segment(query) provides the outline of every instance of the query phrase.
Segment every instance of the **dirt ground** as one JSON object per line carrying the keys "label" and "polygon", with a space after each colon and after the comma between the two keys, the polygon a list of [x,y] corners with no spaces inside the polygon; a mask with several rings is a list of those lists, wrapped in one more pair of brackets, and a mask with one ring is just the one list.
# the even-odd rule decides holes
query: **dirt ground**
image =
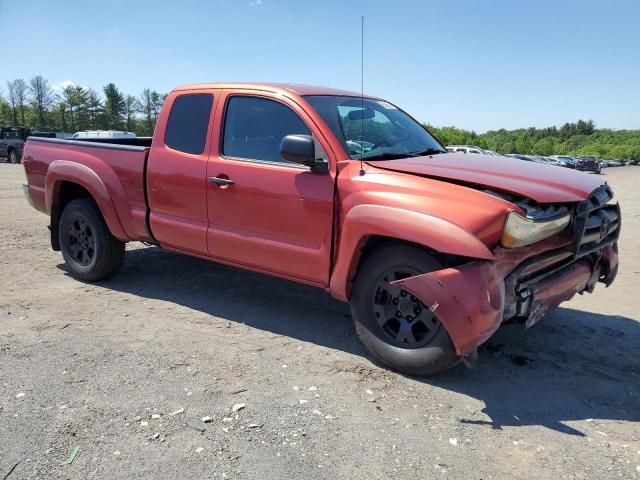
{"label": "dirt ground", "polygon": [[408,378],[375,365],[366,355],[353,333],[348,306],[315,289],[139,245],[130,245],[123,271],[111,281],[94,285],[79,282],[67,275],[60,255],[48,247],[47,217],[30,208],[18,186],[25,180],[21,165],[0,164],[0,480],[44,478],[93,479],[283,479],[287,478],[328,479],[448,478],[459,479],[640,479],[640,359],[640,166],[610,169],[601,177],[613,186],[623,210],[620,275],[611,288],[598,287],[593,295],[576,297],[527,332],[519,325],[504,326],[479,352],[480,364],[474,371],[461,366],[437,378]]}

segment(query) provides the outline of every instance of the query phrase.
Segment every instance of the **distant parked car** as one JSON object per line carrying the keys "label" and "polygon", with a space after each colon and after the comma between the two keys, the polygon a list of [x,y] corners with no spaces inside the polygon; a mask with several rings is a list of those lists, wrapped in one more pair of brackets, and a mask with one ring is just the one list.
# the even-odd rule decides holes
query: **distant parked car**
{"label": "distant parked car", "polygon": [[563,162],[565,167],[575,169],[576,167],[576,162],[577,162],[576,158],[571,156],[565,155],[554,155],[549,158],[551,158]]}
{"label": "distant parked car", "polygon": [[65,132],[56,132],[56,138],[63,139],[70,139],[73,137],[73,133]]}
{"label": "distant parked car", "polygon": [[601,174],[601,167],[599,159],[595,156],[583,156],[578,158],[576,165],[576,170],[587,171],[592,171],[597,174]]}
{"label": "distant parked car", "polygon": [[531,157],[535,158],[534,159],[540,163],[548,164],[552,164],[554,163],[553,160],[552,160],[547,157],[539,155],[536,155]]}
{"label": "distant parked car", "polygon": [[532,162],[539,163],[556,166],[565,166],[564,162],[551,157],[536,155],[511,154],[505,154],[504,156]]}
{"label": "distant parked car", "polygon": [[92,139],[118,139],[137,138],[136,134],[132,132],[121,131],[111,130],[88,130],[84,131],[77,132],[72,135],[71,139],[75,140]]}
{"label": "distant parked car", "polygon": [[460,152],[476,154],[481,154],[493,156],[503,156],[503,155],[491,150],[481,148],[481,147],[466,145],[450,145],[445,148],[450,152]]}
{"label": "distant parked car", "polygon": [[526,155],[518,154],[505,154],[506,157],[508,157],[526,161],[536,161],[531,157]]}
{"label": "distant parked car", "polygon": [[32,136],[55,138],[55,133],[51,131],[32,131],[28,128],[16,126],[4,127],[0,128],[0,158],[6,158],[11,163],[15,164],[21,162],[23,147],[27,137]]}
{"label": "distant parked car", "polygon": [[490,150],[486,150],[486,149],[484,150],[485,154],[496,156],[503,156],[503,155],[497,152]]}
{"label": "distant parked car", "polygon": [[450,152],[459,152],[475,154],[488,154],[485,150],[481,148],[476,146],[460,145],[450,145],[445,148]]}
{"label": "distant parked car", "polygon": [[521,155],[521,158],[524,157],[529,161],[535,162],[538,163],[549,163],[542,158],[542,157],[534,155]]}
{"label": "distant parked car", "polygon": [[[625,163],[621,161],[617,160],[604,160],[607,164],[608,167],[620,167],[625,165]],[[600,161],[602,165],[603,160],[600,160]]]}
{"label": "distant parked car", "polygon": [[566,167],[567,165],[565,161],[554,157],[545,156],[541,156],[543,157],[540,157],[544,162],[555,166]]}

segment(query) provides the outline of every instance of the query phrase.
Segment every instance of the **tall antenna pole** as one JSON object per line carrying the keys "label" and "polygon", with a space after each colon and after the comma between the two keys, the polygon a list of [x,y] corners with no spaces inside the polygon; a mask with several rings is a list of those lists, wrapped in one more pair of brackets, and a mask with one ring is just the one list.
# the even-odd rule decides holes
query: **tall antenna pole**
{"label": "tall antenna pole", "polygon": [[363,135],[364,127],[364,62],[364,16],[361,16],[361,134],[360,141],[361,149],[360,156],[361,164],[360,175],[364,174],[363,164],[364,144],[364,133]]}

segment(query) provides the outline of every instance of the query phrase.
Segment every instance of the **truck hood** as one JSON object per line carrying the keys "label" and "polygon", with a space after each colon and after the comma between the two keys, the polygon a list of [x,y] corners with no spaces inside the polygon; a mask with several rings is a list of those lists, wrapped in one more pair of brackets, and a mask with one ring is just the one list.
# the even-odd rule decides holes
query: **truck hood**
{"label": "truck hood", "polygon": [[593,191],[604,183],[600,177],[561,167],[536,163],[508,157],[499,157],[455,152],[451,153],[384,161],[371,161],[366,163],[381,169],[423,176],[479,186],[529,198],[539,203],[577,202],[586,199]]}

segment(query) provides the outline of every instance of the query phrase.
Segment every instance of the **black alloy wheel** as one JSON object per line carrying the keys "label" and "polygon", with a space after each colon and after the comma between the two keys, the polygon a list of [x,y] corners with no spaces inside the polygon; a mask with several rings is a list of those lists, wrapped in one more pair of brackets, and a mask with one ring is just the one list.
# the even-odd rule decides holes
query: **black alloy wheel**
{"label": "black alloy wheel", "polygon": [[81,266],[88,266],[93,259],[96,251],[94,234],[90,226],[83,217],[77,217],[69,224],[68,233],[68,242],[67,246],[71,257]]}
{"label": "black alloy wheel", "polygon": [[122,264],[125,251],[125,243],[114,237],[109,230],[99,209],[93,200],[89,198],[80,198],[70,202],[63,210],[59,225],[59,241],[63,256],[71,274],[75,277],[85,281],[98,281],[107,279],[116,273]]}
{"label": "black alloy wheel", "polygon": [[412,375],[432,375],[440,373],[456,365],[460,360],[448,331],[438,318],[420,299],[393,282],[440,269],[444,267],[437,256],[418,246],[389,241],[380,245],[363,260],[355,277],[351,298],[351,309],[357,335],[366,348],[378,359],[395,370]]}
{"label": "black alloy wheel", "polygon": [[441,324],[437,317],[416,297],[398,286],[391,283],[392,282],[420,274],[416,268],[408,267],[393,267],[383,272],[376,282],[373,293],[373,312],[377,323],[381,330],[386,336],[388,342],[402,348],[419,348],[427,344],[435,337]]}

